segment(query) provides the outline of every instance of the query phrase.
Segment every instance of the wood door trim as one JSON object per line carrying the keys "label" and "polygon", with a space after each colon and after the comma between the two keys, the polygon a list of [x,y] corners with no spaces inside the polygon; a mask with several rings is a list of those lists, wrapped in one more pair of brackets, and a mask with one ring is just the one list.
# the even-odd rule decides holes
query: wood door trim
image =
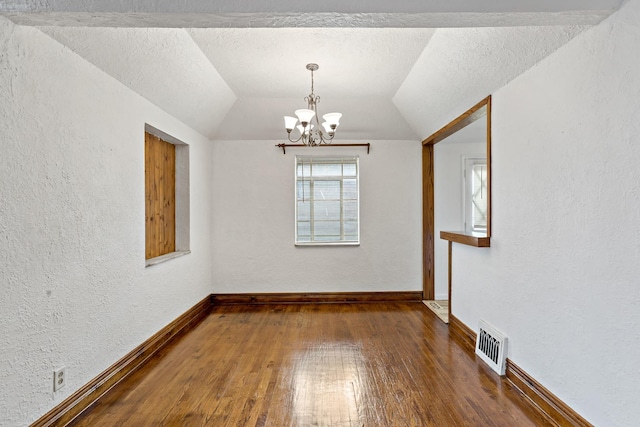
{"label": "wood door trim", "polygon": [[448,285],[448,289],[447,293],[448,297],[448,303],[449,313],[452,313],[452,301],[451,297],[452,291],[452,246],[453,246],[451,241],[449,241],[448,244],[448,273],[447,279]]}
{"label": "wood door trim", "polygon": [[481,101],[486,103],[486,124],[487,122],[486,131],[486,147],[487,177],[487,225],[486,236],[488,240],[491,236],[491,217],[491,208],[492,196],[491,198],[492,164],[491,146],[492,138],[491,139],[492,132],[492,97],[488,96],[485,100]]}
{"label": "wood door trim", "polygon": [[152,356],[168,344],[175,338],[184,334],[190,330],[209,314],[211,307],[211,297],[207,296],[187,311],[119,360],[33,423],[30,427],[65,426],[77,417],[117,384],[137,369],[144,365]]}
{"label": "wood door trim", "polygon": [[[480,110],[486,106],[490,107],[491,95],[489,95],[445,126],[422,141],[422,145],[433,145],[446,138],[482,117],[486,113]],[[489,107],[486,112],[490,111]]]}
{"label": "wood door trim", "polygon": [[489,95],[442,128],[422,141],[423,148],[422,153],[423,220],[423,294],[425,300],[435,299],[435,260],[435,221],[434,198],[435,191],[434,186],[434,145],[482,117],[486,116],[487,129],[486,133],[487,183],[487,236],[473,244],[472,240],[457,238],[469,245],[488,248],[491,234],[491,95]]}
{"label": "wood door trim", "polygon": [[434,170],[433,166],[434,154],[434,149],[433,145],[423,145],[422,153],[423,193],[423,300],[435,300],[435,277],[434,273],[435,265],[435,223],[434,200]]}

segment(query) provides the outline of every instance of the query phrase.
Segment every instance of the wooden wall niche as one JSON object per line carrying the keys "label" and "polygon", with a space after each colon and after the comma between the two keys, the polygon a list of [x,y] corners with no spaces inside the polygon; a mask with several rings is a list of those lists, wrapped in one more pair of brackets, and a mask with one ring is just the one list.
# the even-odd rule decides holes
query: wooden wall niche
{"label": "wooden wall niche", "polygon": [[150,266],[190,253],[190,196],[189,173],[189,145],[147,124],[145,128],[145,252],[146,266]]}

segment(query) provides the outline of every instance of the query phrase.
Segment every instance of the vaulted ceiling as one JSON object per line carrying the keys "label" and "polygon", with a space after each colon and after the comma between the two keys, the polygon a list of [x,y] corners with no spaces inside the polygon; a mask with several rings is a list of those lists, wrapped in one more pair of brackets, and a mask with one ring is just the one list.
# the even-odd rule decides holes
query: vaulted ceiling
{"label": "vaulted ceiling", "polygon": [[315,93],[321,97],[319,112],[342,111],[343,117],[338,134],[340,139],[357,140],[388,139],[422,139],[461,112],[459,106],[471,106],[547,56],[584,29],[601,21],[620,6],[621,0],[497,0],[481,2],[474,0],[395,1],[379,0],[340,1],[276,0],[263,1],[239,0],[177,2],[173,0],[140,0],[136,2],[73,0],[26,0],[0,2],[0,13],[16,23],[35,26],[156,105],[212,139],[281,139],[285,136],[282,117],[307,106],[303,98],[310,93],[310,73],[304,67],[310,61],[321,65],[315,76]]}

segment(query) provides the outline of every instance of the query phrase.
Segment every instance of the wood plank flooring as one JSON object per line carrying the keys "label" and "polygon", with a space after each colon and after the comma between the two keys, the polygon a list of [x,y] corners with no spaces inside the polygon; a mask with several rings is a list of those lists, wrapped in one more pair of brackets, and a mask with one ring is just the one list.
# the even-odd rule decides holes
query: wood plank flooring
{"label": "wood plank flooring", "polygon": [[420,302],[356,304],[296,304],[219,306],[189,333],[165,348],[146,365],[117,386],[72,425],[79,426],[274,426],[329,426],[333,427],[396,426],[540,426],[550,425],[526,403],[518,393],[464,349],[455,337],[450,337],[447,326]]}

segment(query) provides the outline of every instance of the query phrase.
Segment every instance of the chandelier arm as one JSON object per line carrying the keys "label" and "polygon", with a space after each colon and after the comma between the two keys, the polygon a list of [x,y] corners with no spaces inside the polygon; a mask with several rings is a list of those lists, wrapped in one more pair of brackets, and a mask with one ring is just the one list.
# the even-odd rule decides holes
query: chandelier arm
{"label": "chandelier arm", "polygon": [[325,143],[330,144],[331,142],[334,138],[335,137],[335,133],[331,134],[330,135],[329,133],[327,138],[324,138],[324,132],[323,135],[323,141],[324,139]]}
{"label": "chandelier arm", "polygon": [[291,132],[288,132],[288,140],[291,142],[296,143],[302,139],[303,138],[303,134],[302,134],[296,139],[291,139]]}

